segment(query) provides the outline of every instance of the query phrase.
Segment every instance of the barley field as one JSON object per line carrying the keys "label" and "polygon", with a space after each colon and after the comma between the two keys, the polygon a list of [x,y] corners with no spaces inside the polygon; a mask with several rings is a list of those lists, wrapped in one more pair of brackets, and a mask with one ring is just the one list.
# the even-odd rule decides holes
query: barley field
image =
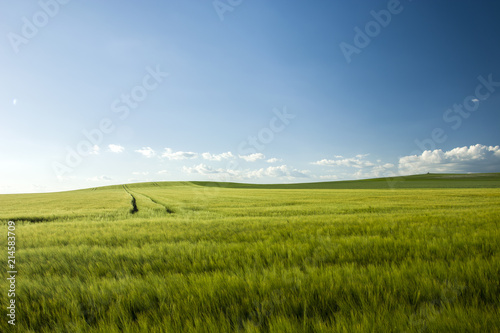
{"label": "barley field", "polygon": [[0,195],[1,246],[6,268],[8,224],[15,224],[16,294],[16,326],[8,325],[8,279],[0,280],[1,332],[378,332],[500,332],[500,174],[480,175],[431,175],[364,181],[283,185],[261,185],[201,182],[164,182],[121,185],[66,192],[39,194]]}

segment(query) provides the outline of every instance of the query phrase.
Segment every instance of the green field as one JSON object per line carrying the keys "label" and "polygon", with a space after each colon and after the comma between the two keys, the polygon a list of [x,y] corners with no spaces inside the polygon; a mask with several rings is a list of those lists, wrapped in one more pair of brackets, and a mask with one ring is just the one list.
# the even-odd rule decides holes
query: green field
{"label": "green field", "polygon": [[8,220],[15,221],[16,270],[16,326],[7,323],[8,281],[3,277],[0,282],[1,310],[0,332],[329,332],[500,332],[500,174],[475,175],[429,175],[345,182],[275,185],[197,182],[168,182],[133,184],[57,193],[0,195],[1,247],[6,267]]}

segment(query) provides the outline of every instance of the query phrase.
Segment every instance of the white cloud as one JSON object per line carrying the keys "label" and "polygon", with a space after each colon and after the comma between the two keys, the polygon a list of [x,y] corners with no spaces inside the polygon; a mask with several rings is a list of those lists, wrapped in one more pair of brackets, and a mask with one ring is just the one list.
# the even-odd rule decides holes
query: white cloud
{"label": "white cloud", "polygon": [[372,167],[358,170],[353,176],[356,178],[368,178],[389,177],[396,176],[397,174],[394,169],[395,165],[391,163],[384,163],[386,164],[375,165]]}
{"label": "white cloud", "polygon": [[478,101],[479,103],[479,99],[475,98],[470,101],[477,103]]}
{"label": "white cloud", "polygon": [[291,168],[290,168],[286,165],[283,165],[279,166],[275,166],[277,167],[272,166],[265,169],[262,169],[265,176],[281,178],[287,178],[291,179],[296,178],[309,178],[309,175],[306,173],[310,172],[306,170],[299,170]]}
{"label": "white cloud", "polygon": [[139,153],[148,158],[150,158],[156,155],[155,151],[152,148],[148,147],[143,147],[142,149],[136,150],[134,151],[138,153]]}
{"label": "white cloud", "polygon": [[170,160],[176,160],[193,159],[198,157],[198,154],[193,152],[185,152],[181,151],[175,152],[170,148],[165,148],[165,152],[161,156],[167,158]]}
{"label": "white cloud", "polygon": [[148,172],[132,172],[133,175],[147,175],[150,173]]}
{"label": "white cloud", "polygon": [[[332,167],[336,169],[337,174],[335,179],[370,178],[394,176],[395,174],[395,165],[391,163],[384,163],[378,158],[375,163],[365,158],[370,154],[359,154],[354,157],[347,158],[342,156],[335,156],[335,159],[325,159],[314,162],[311,164],[322,166]],[[319,177],[322,179],[331,179],[330,173]]]}
{"label": "white cloud", "polygon": [[285,165],[258,169],[256,170],[238,170],[218,168],[214,168],[205,164],[200,164],[193,167],[183,167],[183,172],[190,174],[199,174],[207,176],[217,176],[225,180],[229,180],[226,178],[247,179],[255,179],[267,177],[276,178],[285,178],[289,179],[302,178],[309,178],[309,170],[298,170]]}
{"label": "white cloud", "polygon": [[193,167],[188,167],[184,166],[183,169],[184,172],[191,174],[198,173],[204,175],[209,174],[216,173],[218,172],[211,167],[204,164],[200,164]]}
{"label": "white cloud", "polygon": [[161,170],[156,173],[158,174],[166,174],[169,172],[166,170]]}
{"label": "white cloud", "polygon": [[230,159],[234,158],[234,156],[231,152],[227,152],[223,153],[217,155],[209,153],[210,152],[206,152],[202,154],[202,157],[207,160],[218,161],[220,161],[224,159]]}
{"label": "white cloud", "polygon": [[87,181],[95,182],[110,181],[112,180],[112,178],[108,176],[103,175],[101,176],[97,176],[89,178],[87,178]]}
{"label": "white cloud", "polygon": [[253,153],[255,154],[245,155],[239,155],[239,158],[243,159],[248,162],[254,162],[258,160],[266,158],[265,157],[265,155],[261,153]]}
{"label": "white cloud", "polygon": [[237,171],[226,169],[219,168],[217,169],[202,163],[193,167],[188,167],[184,166],[183,169],[184,173],[195,174],[207,175],[222,174],[230,174],[237,175]]}
{"label": "white cloud", "polygon": [[359,168],[359,169],[365,167],[371,167],[375,165],[375,164],[367,160],[364,160],[364,156],[365,157],[369,155],[356,155],[356,157],[350,158],[346,158],[340,157],[342,158],[333,160],[331,159],[325,159],[318,161],[312,163],[312,164],[324,166],[339,166]]}
{"label": "white cloud", "polygon": [[281,159],[275,158],[271,158],[267,160],[267,163],[275,163],[280,162],[283,160]]}
{"label": "white cloud", "polygon": [[115,153],[122,153],[124,151],[124,147],[120,145],[113,144],[109,144],[108,147],[109,151]]}
{"label": "white cloud", "polygon": [[500,146],[487,146],[478,144],[469,146],[458,147],[448,151],[443,151],[439,149],[432,151],[428,150],[419,155],[404,156],[399,159],[399,170],[401,174],[417,174],[429,172],[446,173],[488,172],[500,172]]}

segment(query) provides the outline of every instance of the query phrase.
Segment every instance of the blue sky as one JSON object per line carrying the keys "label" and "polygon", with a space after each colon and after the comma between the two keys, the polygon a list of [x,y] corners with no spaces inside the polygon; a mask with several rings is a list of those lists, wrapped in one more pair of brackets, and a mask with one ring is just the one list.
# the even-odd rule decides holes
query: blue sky
{"label": "blue sky", "polygon": [[433,172],[500,172],[500,37],[499,5],[497,1],[294,1],[236,0],[206,1],[94,1],[63,0],[19,1],[0,1],[0,182],[0,193],[55,191],[140,181],[205,180],[262,183],[302,182],[351,179]]}

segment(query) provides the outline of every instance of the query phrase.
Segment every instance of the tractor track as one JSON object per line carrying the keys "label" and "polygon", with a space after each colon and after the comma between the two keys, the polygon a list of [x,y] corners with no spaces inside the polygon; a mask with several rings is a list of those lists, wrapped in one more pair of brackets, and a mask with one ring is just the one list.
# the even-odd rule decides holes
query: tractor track
{"label": "tractor track", "polygon": [[165,208],[165,210],[168,214],[172,214],[176,212],[170,208],[166,205],[149,196],[139,192],[136,192],[141,195],[142,195],[152,201],[152,202]]}
{"label": "tractor track", "polygon": [[130,209],[130,213],[133,214],[137,213],[139,211],[139,207],[137,206],[136,197],[133,195],[136,194],[141,195],[147,198],[157,205],[161,206],[165,209],[165,213],[172,214],[176,212],[170,208],[166,205],[159,201],[149,196],[139,192],[134,192],[129,189],[127,185],[123,185],[124,190],[132,197],[131,202],[132,208]]}
{"label": "tractor track", "polygon": [[139,210],[136,202],[136,198],[134,196],[131,192],[126,185],[123,185],[124,190],[131,196],[131,202],[132,208],[130,209],[130,213],[133,214],[137,213]]}

